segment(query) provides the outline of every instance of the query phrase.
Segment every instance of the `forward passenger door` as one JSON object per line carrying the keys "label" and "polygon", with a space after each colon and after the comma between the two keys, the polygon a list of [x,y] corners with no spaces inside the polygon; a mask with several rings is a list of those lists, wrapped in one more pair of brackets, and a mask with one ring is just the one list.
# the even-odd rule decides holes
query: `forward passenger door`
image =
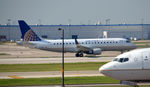
{"label": "forward passenger door", "polygon": [[144,52],[143,51],[142,56],[143,62],[142,60],[143,64],[141,65],[143,65],[143,69],[150,69],[150,53],[148,52]]}

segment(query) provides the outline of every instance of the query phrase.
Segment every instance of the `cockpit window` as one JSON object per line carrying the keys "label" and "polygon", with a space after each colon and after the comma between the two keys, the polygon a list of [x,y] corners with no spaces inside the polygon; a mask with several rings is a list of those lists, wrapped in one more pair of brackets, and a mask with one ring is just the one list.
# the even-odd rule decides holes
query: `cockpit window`
{"label": "cockpit window", "polygon": [[130,40],[127,40],[126,43],[130,43]]}
{"label": "cockpit window", "polygon": [[129,58],[124,58],[124,62],[129,61]]}
{"label": "cockpit window", "polygon": [[120,57],[119,62],[123,62],[124,60],[124,58],[121,58]]}
{"label": "cockpit window", "polygon": [[112,61],[117,61],[122,63],[125,62],[129,61],[129,58],[116,58]]}
{"label": "cockpit window", "polygon": [[118,61],[118,58],[116,58],[112,61]]}

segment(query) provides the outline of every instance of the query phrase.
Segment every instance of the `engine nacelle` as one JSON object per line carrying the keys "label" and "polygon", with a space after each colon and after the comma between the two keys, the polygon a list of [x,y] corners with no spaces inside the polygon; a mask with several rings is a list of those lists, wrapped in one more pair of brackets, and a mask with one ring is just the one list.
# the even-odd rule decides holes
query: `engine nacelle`
{"label": "engine nacelle", "polygon": [[101,51],[103,51],[99,48],[94,48],[93,50],[85,52],[87,53],[85,54],[92,54],[97,55],[101,54]]}

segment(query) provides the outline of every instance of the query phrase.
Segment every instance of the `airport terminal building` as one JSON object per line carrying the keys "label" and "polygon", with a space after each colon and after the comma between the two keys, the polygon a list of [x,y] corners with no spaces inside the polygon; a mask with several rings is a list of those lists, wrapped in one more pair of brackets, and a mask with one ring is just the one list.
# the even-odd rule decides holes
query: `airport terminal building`
{"label": "airport terminal building", "polygon": [[[98,25],[30,25],[31,28],[40,36],[44,38],[51,39],[60,39],[62,36],[62,32],[57,29],[60,28],[64,29],[65,33],[65,37],[66,39],[77,38],[118,38],[141,39],[150,39],[150,24],[111,24],[107,25],[102,24]],[[18,25],[0,25],[0,39],[1,41],[12,40],[14,41],[22,39],[21,38],[21,34],[20,29]]]}

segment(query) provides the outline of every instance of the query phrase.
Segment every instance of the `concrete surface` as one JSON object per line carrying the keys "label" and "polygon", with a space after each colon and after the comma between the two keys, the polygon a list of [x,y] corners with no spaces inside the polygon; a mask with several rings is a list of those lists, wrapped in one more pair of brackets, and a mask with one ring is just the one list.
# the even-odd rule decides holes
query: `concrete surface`
{"label": "concrete surface", "polygon": [[[8,59],[10,58],[6,59],[7,58],[3,59],[0,59],[0,64],[37,64],[52,63],[61,63],[62,61],[62,59],[60,58],[18,58]],[[86,62],[106,62],[110,61],[114,59],[114,57],[108,57],[94,58],[86,58],[88,57],[80,58],[75,57],[73,58],[65,58],[65,63],[71,63]]]}
{"label": "concrete surface", "polygon": [[[11,79],[26,78],[41,78],[46,77],[44,78],[51,77],[61,77],[61,71],[46,71],[44,72],[0,72],[0,79]],[[102,76],[104,75],[100,74],[98,70],[94,71],[93,71],[87,70],[89,71],[65,71],[64,73],[65,77],[74,77],[89,76]]]}

